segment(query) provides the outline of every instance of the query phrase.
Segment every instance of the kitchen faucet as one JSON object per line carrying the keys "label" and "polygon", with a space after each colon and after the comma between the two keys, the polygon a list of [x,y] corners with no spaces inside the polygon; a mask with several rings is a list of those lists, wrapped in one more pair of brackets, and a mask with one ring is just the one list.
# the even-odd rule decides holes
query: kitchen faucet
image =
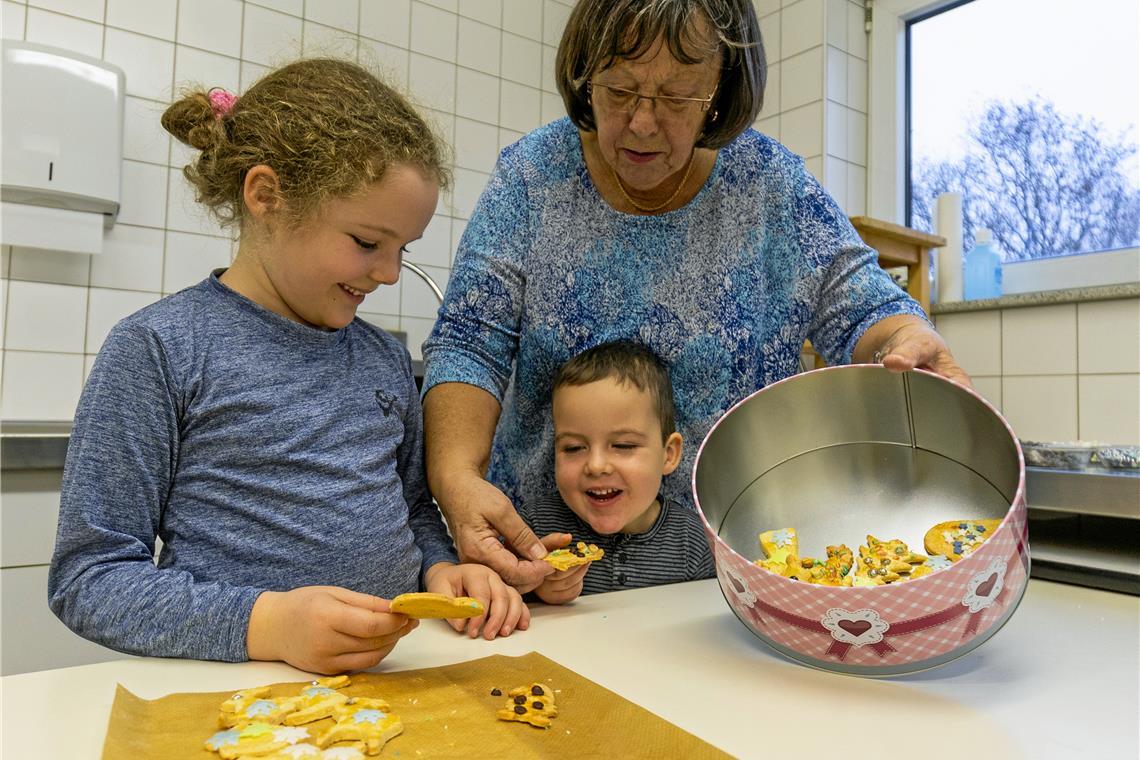
{"label": "kitchen faucet", "polygon": [[425,282],[435,295],[442,305],[443,299],[443,292],[433,278],[417,265],[406,260],[401,260],[401,265],[414,273]]}

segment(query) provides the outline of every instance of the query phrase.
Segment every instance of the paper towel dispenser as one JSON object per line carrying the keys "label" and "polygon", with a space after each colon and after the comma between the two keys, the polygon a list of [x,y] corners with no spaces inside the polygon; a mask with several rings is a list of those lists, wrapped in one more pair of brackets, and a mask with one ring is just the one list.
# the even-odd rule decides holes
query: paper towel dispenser
{"label": "paper towel dispenser", "polygon": [[121,69],[103,61],[56,48],[13,40],[2,40],[2,161],[0,165],[0,243],[85,253],[101,252],[103,230],[113,225],[119,213],[124,115],[125,77]]}

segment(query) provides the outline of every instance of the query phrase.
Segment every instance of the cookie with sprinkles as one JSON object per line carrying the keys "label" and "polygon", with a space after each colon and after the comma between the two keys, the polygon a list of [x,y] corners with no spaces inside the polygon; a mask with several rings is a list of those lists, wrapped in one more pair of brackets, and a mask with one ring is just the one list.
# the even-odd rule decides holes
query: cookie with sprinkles
{"label": "cookie with sprinkles", "polygon": [[939,523],[928,530],[924,537],[924,546],[928,553],[942,555],[951,561],[956,562],[974,551],[986,540],[990,537],[1001,523],[1001,519],[973,519],[971,520],[955,520]]}

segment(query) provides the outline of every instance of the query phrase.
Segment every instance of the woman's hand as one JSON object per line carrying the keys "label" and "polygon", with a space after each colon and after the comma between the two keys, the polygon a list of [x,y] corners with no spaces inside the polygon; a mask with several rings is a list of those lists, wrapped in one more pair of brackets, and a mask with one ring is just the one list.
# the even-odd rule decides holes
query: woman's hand
{"label": "woman's hand", "polygon": [[522,594],[537,587],[554,569],[541,559],[547,552],[543,545],[519,515],[512,503],[498,488],[477,475],[470,475],[460,480],[456,479],[449,490],[445,513],[462,561],[487,565]]}
{"label": "woman's hand", "polygon": [[[536,595],[544,602],[548,604],[564,604],[577,598],[582,593],[585,575],[591,564],[587,563],[564,571],[558,571],[546,577],[540,585],[534,590]],[[568,546],[572,539],[571,534],[557,533],[543,537],[542,541],[546,548],[551,551]]]}
{"label": "woman's hand", "polygon": [[500,412],[499,401],[484,389],[452,381],[435,386],[424,396],[425,456],[430,489],[446,519],[462,561],[486,564],[522,594],[534,588],[554,570],[541,559],[547,552],[533,532],[519,516],[510,500],[497,488],[484,479],[490,456],[492,439]]}
{"label": "woman's hand", "polygon": [[529,627],[530,613],[518,591],[508,585],[489,567],[478,564],[455,564],[448,562],[440,562],[432,566],[425,574],[425,585],[427,591],[454,596],[468,596],[480,600],[486,609],[484,615],[466,619],[451,619],[447,621],[457,632],[463,632],[465,627],[469,636],[475,639],[482,629],[485,640],[493,640],[497,635],[508,636],[515,630],[525,630]]}
{"label": "woman's hand", "polygon": [[973,387],[969,376],[956,362],[943,339],[925,320],[909,315],[898,315],[882,320],[869,328],[857,344],[854,354],[857,362],[881,364],[893,372],[903,372],[919,367],[930,370],[969,388]]}
{"label": "woman's hand", "polygon": [[375,666],[392,651],[399,639],[416,628],[419,622],[390,612],[388,600],[334,586],[308,586],[285,592],[262,592],[251,611],[247,635],[247,650],[250,660],[281,660],[308,673],[330,674],[366,669]]}

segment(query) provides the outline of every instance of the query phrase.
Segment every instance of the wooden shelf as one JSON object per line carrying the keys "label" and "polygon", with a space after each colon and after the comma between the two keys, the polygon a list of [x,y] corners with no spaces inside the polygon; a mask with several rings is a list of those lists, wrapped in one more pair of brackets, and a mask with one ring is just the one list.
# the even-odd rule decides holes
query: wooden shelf
{"label": "wooden shelf", "polygon": [[[905,266],[907,270],[907,290],[929,316],[930,310],[930,250],[947,245],[944,237],[915,230],[896,224],[864,216],[849,217],[852,225],[866,244],[877,251],[879,264],[884,268]],[[812,349],[809,342],[804,345],[814,356],[815,368],[825,366],[823,359]]]}
{"label": "wooden shelf", "polygon": [[849,219],[864,242],[878,251],[880,264],[883,268],[902,266],[907,268],[908,293],[921,305],[926,313],[930,313],[930,250],[947,245],[945,238],[865,216],[856,216]]}

